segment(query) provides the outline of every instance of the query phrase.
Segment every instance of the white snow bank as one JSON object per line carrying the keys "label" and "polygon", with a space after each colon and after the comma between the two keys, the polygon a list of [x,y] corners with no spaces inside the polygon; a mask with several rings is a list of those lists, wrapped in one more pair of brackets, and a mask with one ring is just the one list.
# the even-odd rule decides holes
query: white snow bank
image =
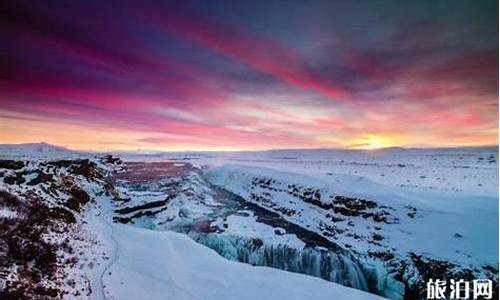
{"label": "white snow bank", "polygon": [[[335,222],[335,226],[344,230],[345,235],[337,232],[335,242],[341,244],[348,244],[361,253],[392,250],[402,255],[412,252],[442,260],[448,260],[464,266],[468,265],[479,266],[485,264],[496,264],[498,260],[498,194],[417,189],[404,191],[396,189],[392,186],[373,181],[365,177],[333,173],[327,176],[309,172],[302,174],[290,169],[280,170],[257,166],[227,164],[211,168],[205,173],[207,180],[267,209],[274,208],[252,199],[252,194],[263,196],[267,194],[272,203],[284,208],[301,212],[290,216],[281,214],[287,220],[321,234],[323,233],[322,223],[329,224],[331,211],[321,209],[290,195],[285,191],[290,183],[321,190],[322,195],[336,194],[367,199],[392,208],[390,214],[399,220],[394,224],[374,223],[370,219],[350,217],[341,222]],[[278,181],[271,185],[280,191],[264,190],[252,185],[253,178]],[[380,247],[370,240],[374,226],[380,227],[384,240],[378,241]],[[407,206],[416,207],[418,214],[414,219],[408,216]],[[363,238],[354,240],[349,234],[353,231]],[[329,197],[321,197],[327,201]]]}
{"label": "white snow bank", "polygon": [[246,264],[229,261],[221,257],[214,251],[193,241],[186,236],[178,233],[153,231],[120,224],[113,224],[114,237],[118,244],[118,258],[104,278],[106,293],[117,299],[215,299],[219,300],[230,299],[383,299],[378,296],[370,294],[316,278],[265,267],[254,267]]}

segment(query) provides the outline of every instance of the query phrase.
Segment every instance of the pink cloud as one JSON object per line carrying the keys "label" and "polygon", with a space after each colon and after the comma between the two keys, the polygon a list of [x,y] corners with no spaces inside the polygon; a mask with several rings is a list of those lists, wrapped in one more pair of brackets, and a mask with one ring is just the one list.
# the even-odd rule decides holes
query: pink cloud
{"label": "pink cloud", "polygon": [[301,56],[288,47],[276,41],[227,25],[222,24],[213,19],[209,19],[191,12],[184,12],[188,15],[183,14],[171,9],[174,13],[159,14],[155,12],[147,12],[145,18],[161,28],[167,33],[183,38],[243,63],[254,69],[274,76],[283,81],[301,89],[313,90],[337,101],[347,101],[350,97],[349,93],[340,87],[335,86],[323,79],[313,77],[307,70],[306,65]]}

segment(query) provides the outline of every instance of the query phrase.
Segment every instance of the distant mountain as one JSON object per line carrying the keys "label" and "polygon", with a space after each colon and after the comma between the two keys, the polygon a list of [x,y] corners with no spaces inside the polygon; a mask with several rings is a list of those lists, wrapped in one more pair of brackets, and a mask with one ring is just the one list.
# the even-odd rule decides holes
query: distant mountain
{"label": "distant mountain", "polygon": [[78,157],[85,156],[89,156],[92,154],[89,152],[71,150],[62,146],[53,145],[45,142],[41,142],[39,143],[8,144],[0,144],[0,158],[21,158],[25,157],[34,158],[44,158],[42,159],[51,158]]}

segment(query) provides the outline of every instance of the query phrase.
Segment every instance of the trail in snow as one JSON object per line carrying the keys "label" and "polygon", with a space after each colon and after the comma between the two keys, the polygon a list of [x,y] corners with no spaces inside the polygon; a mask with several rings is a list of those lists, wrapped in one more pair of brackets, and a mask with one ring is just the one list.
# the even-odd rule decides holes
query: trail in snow
{"label": "trail in snow", "polygon": [[99,219],[103,221],[109,229],[110,233],[109,236],[112,242],[113,246],[111,256],[111,258],[99,277],[100,289],[101,295],[102,293],[102,298],[106,300],[111,299],[115,299],[112,296],[108,297],[105,290],[104,278],[105,274],[109,271],[118,258],[119,248],[119,244],[114,235],[114,229],[112,223],[109,222],[103,212],[102,207],[99,207]]}
{"label": "trail in snow", "polygon": [[[100,292],[103,299],[108,300],[112,300],[116,299],[110,292],[106,292],[104,280],[107,272],[110,277],[112,274],[110,271],[113,266],[119,259],[119,241],[116,239],[114,231],[114,224],[108,220],[108,216],[103,212],[102,207],[99,207],[98,219],[104,223],[108,228],[110,233],[109,236],[112,242],[113,246],[111,254],[111,258],[106,266],[103,270],[99,277]],[[203,300],[185,289],[175,282],[170,273],[167,273],[165,278],[161,278],[153,276],[149,274],[139,272],[142,275],[150,278],[157,281],[162,282],[168,286],[173,287],[180,292],[186,295],[191,299]],[[137,270],[130,270],[134,272],[138,272]]]}

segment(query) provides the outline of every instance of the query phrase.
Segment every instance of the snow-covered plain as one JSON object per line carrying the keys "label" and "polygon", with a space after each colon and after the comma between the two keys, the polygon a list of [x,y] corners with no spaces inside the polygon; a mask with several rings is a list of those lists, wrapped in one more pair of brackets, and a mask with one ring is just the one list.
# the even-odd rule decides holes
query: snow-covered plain
{"label": "snow-covered plain", "polygon": [[[203,170],[204,178],[211,183],[236,194],[246,200],[277,213],[288,221],[324,236],[333,242],[362,255],[366,255],[369,269],[371,259],[382,262],[394,276],[401,277],[416,290],[422,290],[421,283],[428,279],[423,277],[422,270],[438,264],[449,264],[450,276],[458,276],[462,271],[471,272],[473,277],[498,279],[498,172],[498,147],[483,147],[478,148],[422,149],[404,149],[396,148],[366,151],[332,150],[283,150],[255,152],[197,153],[163,153],[141,157],[136,154],[124,159],[151,161],[177,161],[188,162]],[[239,236],[248,234],[257,227],[248,226],[248,218],[228,217],[224,224],[224,233],[239,231]],[[390,283],[381,294],[397,299]],[[369,206],[358,209],[359,199]],[[373,273],[386,272],[375,266]],[[220,220],[211,224],[220,226]]]}
{"label": "snow-covered plain", "polygon": [[[388,149],[369,151],[327,150],[283,150],[259,152],[120,154],[126,161],[125,169],[107,165],[90,153],[76,152],[45,144],[0,146],[0,158],[32,160],[20,169],[10,162],[0,172],[4,180],[0,189],[21,197],[34,193],[53,207],[68,206],[72,193],[66,186],[69,178],[72,186],[85,191],[93,200],[77,216],[77,225],[70,227],[78,262],[73,268],[65,267],[65,274],[74,281],[63,298],[71,299],[76,293],[91,295],[91,299],[283,299],[303,299],[307,297],[322,299],[373,299],[379,296],[340,285],[336,282],[395,299],[409,298],[405,293],[423,293],[422,284],[431,276],[468,276],[498,280],[498,151],[497,147],[444,149]],[[78,175],[83,169],[53,167],[45,160],[60,158],[86,157],[96,161],[96,168],[108,176],[114,170],[122,170],[110,180]],[[0,208],[0,220],[12,220],[20,217],[15,209],[3,204]],[[68,165],[62,161],[51,165]],[[428,270],[443,270],[439,274]]]}
{"label": "snow-covered plain", "polygon": [[[347,243],[363,253],[369,250],[381,251],[396,248],[398,252],[408,252],[425,253],[437,258],[451,259],[459,263],[469,263],[474,264],[495,263],[498,255],[498,219],[498,198],[493,195],[476,194],[468,192],[417,189],[413,188],[405,191],[374,182],[367,178],[349,175],[314,176],[291,172],[282,172],[267,168],[231,165],[227,165],[210,170],[208,176],[213,183],[222,186],[249,200],[252,193],[266,193],[261,189],[252,189],[249,183],[255,178],[275,179],[280,182],[273,186],[285,187],[290,184],[298,184],[320,190],[322,194],[333,195],[346,195],[375,201],[380,205],[391,207],[390,216],[396,219],[393,224],[375,223],[369,219],[354,216],[334,224],[347,232],[354,227],[357,234],[363,236],[359,240],[347,235],[338,235],[337,242]],[[302,211],[301,213],[285,218],[321,232],[321,225],[329,222],[328,212],[311,204],[296,200],[285,192],[266,191],[275,198],[279,198],[280,207]],[[373,244],[370,236],[378,231],[385,239],[378,244]],[[409,216],[415,208],[416,213],[413,218]],[[376,225],[382,229],[375,229]]]}
{"label": "snow-covered plain", "polygon": [[[208,170],[208,179],[248,199],[249,195],[248,185],[253,177],[273,178],[285,184],[300,184],[304,186],[317,188],[336,195],[346,195],[374,200],[383,205],[400,207],[401,211],[396,217],[402,218],[414,208],[418,209],[413,218],[406,218],[397,226],[387,226],[383,230],[388,246],[400,248],[403,252],[414,251],[428,253],[436,257],[452,259],[461,263],[495,263],[498,259],[498,147],[477,148],[413,149],[394,148],[365,151],[333,150],[281,150],[257,152],[199,153],[168,153],[143,156],[133,155],[128,159],[139,160],[184,160]],[[302,218],[301,222],[311,222],[315,218],[313,206],[299,202],[287,203],[293,207],[300,205],[310,206],[306,210],[314,215]],[[287,202],[280,198],[279,202],[286,206]]]}

